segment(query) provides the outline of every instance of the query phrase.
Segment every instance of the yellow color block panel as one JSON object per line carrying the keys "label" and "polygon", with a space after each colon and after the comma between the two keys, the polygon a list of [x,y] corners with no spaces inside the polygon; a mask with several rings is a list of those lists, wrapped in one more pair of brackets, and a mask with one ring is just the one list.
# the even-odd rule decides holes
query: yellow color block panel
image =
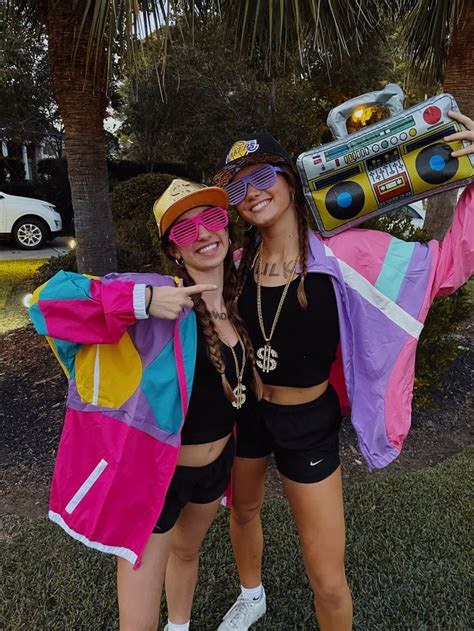
{"label": "yellow color block panel", "polygon": [[124,404],[136,390],[142,377],[142,365],[140,357],[127,332],[117,344],[107,344],[87,346],[81,349],[76,356],[76,380],[78,392],[82,401],[100,406],[117,408]]}

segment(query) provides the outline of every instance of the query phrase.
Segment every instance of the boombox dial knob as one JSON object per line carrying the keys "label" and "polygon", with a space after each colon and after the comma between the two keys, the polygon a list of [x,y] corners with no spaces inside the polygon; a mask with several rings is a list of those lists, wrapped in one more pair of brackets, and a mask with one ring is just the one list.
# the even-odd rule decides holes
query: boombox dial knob
{"label": "boombox dial knob", "polygon": [[435,106],[431,106],[424,110],[423,115],[424,120],[428,125],[432,125],[436,123],[440,120],[442,115],[441,110]]}

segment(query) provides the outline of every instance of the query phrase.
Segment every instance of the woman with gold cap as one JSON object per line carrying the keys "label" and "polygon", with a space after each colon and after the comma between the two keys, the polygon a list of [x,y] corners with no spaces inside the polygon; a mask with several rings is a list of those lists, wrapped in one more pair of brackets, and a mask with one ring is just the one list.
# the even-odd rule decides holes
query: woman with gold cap
{"label": "woman with gold cap", "polygon": [[35,292],[29,310],[36,330],[46,337],[67,375],[69,384],[67,412],[53,476],[49,516],[73,537],[93,548],[116,555],[120,626],[121,630],[157,629],[161,595],[167,564],[168,631],[187,631],[197,577],[199,549],[227,487],[235,451],[233,433],[236,410],[245,404],[247,385],[259,396],[261,383],[254,368],[254,351],[232,301],[236,280],[228,232],[227,195],[222,189],[174,179],[153,207],[165,251],[180,266],[182,279],[151,273],[110,274],[96,279],[62,270]]}

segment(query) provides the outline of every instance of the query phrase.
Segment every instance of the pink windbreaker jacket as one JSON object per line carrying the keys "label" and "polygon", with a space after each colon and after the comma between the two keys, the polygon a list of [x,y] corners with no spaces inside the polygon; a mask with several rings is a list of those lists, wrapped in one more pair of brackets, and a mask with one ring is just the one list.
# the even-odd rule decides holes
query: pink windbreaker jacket
{"label": "pink windbreaker jacket", "polygon": [[[196,354],[196,323],[194,311],[185,309],[176,322],[154,318],[137,320],[137,303],[143,295],[143,284],[174,285],[176,280],[156,274],[111,274],[99,279],[61,271],[34,292],[29,311],[37,332],[46,336],[69,380],[67,411],[52,482],[49,517],[73,537],[94,548],[126,558],[136,566],[163,507],[165,496],[176,466],[180,444],[180,435],[192,388]],[[360,448],[371,469],[384,467],[398,456],[410,425],[416,347],[429,307],[436,296],[449,294],[466,282],[474,270],[474,185],[469,186],[459,200],[451,228],[442,242],[432,241],[427,244],[408,243],[376,231],[352,229],[327,239],[310,233],[307,270],[329,274],[333,280],[339,312],[343,374]]]}

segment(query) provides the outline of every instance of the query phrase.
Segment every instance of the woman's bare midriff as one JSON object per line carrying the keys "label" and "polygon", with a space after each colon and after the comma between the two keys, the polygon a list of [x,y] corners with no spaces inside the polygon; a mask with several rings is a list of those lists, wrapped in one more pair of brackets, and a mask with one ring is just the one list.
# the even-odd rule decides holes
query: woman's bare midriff
{"label": "woman's bare midriff", "polygon": [[282,405],[294,405],[303,404],[314,400],[320,397],[326,390],[328,386],[329,380],[326,380],[320,384],[310,387],[301,388],[295,387],[279,386],[264,384],[263,387],[263,398],[270,402]]}
{"label": "woman's bare midriff", "polygon": [[193,467],[200,467],[208,465],[219,457],[228,441],[231,435],[229,434],[223,438],[209,443],[190,445],[181,445],[178,461],[177,465]]}

